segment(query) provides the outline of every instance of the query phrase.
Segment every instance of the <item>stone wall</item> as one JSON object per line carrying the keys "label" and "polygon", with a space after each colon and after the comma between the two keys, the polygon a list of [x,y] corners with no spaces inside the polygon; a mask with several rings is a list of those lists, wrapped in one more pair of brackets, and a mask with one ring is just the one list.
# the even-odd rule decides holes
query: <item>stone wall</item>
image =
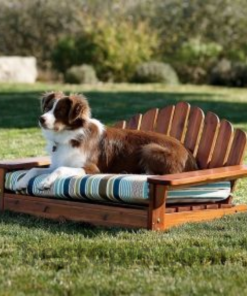
{"label": "stone wall", "polygon": [[33,83],[36,81],[38,73],[37,69],[37,65],[36,58],[34,57],[24,57],[12,56],[10,57],[0,57],[0,82],[5,82],[26,83]]}

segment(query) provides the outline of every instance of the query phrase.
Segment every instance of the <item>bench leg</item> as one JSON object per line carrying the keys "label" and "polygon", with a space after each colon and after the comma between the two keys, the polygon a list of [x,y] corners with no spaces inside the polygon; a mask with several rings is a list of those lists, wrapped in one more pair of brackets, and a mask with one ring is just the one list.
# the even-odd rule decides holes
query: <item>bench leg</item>
{"label": "bench leg", "polygon": [[148,214],[148,227],[146,227],[150,230],[164,230],[165,228],[165,215],[166,201],[168,189],[166,186],[151,184],[150,185],[150,200]]}
{"label": "bench leg", "polygon": [[4,189],[5,173],[5,169],[1,168],[0,169],[0,211],[3,211],[4,209]]}

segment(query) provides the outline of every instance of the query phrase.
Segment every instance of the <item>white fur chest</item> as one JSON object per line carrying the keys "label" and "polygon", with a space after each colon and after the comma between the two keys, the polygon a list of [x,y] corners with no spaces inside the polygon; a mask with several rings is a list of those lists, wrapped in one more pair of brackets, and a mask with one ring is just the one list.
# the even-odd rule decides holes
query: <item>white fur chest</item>
{"label": "white fur chest", "polygon": [[47,140],[47,150],[51,158],[51,168],[54,169],[64,166],[66,167],[81,168],[85,165],[88,157],[87,153],[83,152],[79,147],[72,147],[71,142],[72,139],[76,139],[79,136],[83,136],[83,129],[76,132],[72,131],[66,131],[59,133],[55,133],[52,131],[47,130],[43,130],[44,135]]}
{"label": "white fur chest", "polygon": [[73,148],[70,144],[58,144],[54,146],[53,145],[53,150],[51,153],[51,168],[54,169],[64,166],[66,167],[81,168],[84,166],[87,160],[87,156],[86,153],[82,153],[81,149],[77,148]]}

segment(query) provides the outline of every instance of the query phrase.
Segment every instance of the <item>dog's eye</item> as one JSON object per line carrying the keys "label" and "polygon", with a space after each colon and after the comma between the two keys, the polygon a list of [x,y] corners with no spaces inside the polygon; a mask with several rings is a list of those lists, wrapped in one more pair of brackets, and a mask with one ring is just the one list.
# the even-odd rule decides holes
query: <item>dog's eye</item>
{"label": "dog's eye", "polygon": [[49,107],[45,107],[44,109],[44,113],[48,112],[50,109]]}

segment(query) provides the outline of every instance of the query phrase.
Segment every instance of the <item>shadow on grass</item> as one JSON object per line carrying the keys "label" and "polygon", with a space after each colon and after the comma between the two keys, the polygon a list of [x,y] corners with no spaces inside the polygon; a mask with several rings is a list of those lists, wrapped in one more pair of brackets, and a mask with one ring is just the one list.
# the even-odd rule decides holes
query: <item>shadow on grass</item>
{"label": "shadow on grass", "polygon": [[[210,111],[214,112],[221,118],[225,118],[235,124],[247,122],[247,102],[236,102],[224,101],[224,97],[218,94],[217,95],[206,93],[198,93],[154,92],[150,91],[146,92],[133,92],[127,91],[111,92],[99,91],[91,92],[83,92],[88,98],[93,112],[93,116],[101,120],[106,124],[110,124],[116,121],[129,118],[136,113],[142,113],[151,108],[159,107],[160,108],[171,104],[175,104],[180,101],[185,101],[194,106],[198,106],[204,110],[204,112]],[[40,106],[39,102],[40,92],[29,91],[31,92],[0,92],[0,128],[29,128],[38,127],[38,118],[40,114]]]}
{"label": "shadow on grass", "polygon": [[94,226],[91,224],[84,222],[62,221],[57,221],[44,218],[39,218],[31,215],[19,213],[9,212],[11,211],[6,211],[0,214],[0,223],[10,226],[15,226],[17,225],[25,228],[45,231],[52,234],[63,233],[70,235],[76,234],[80,234],[88,238],[93,238],[103,234],[108,234],[111,236],[117,236],[121,232],[130,233],[134,233],[145,230],[125,229],[127,228],[113,227],[109,228],[101,226]]}

